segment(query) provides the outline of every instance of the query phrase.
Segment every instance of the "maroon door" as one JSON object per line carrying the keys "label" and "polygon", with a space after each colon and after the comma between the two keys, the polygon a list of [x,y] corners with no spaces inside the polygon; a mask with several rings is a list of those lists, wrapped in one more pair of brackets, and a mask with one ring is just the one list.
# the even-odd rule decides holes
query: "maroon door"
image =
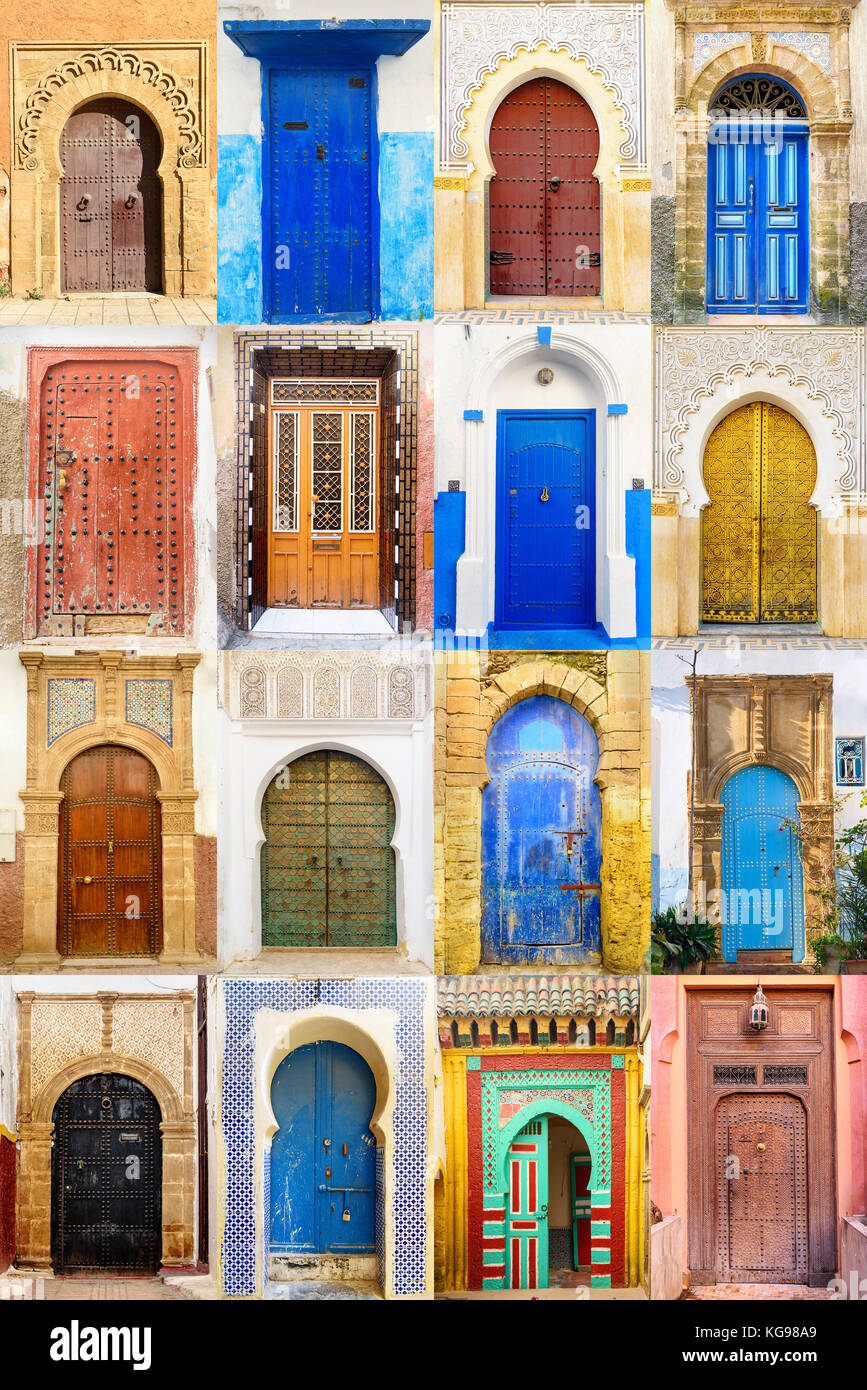
{"label": "maroon door", "polygon": [[490,288],[493,295],[595,296],[601,292],[600,190],[594,172],[599,152],[599,132],[593,113],[582,96],[563,83],[544,77],[524,83],[504,99],[494,116],[490,134],[490,154],[496,172],[490,183]]}
{"label": "maroon door", "polygon": [[60,211],[62,240],[61,275],[63,292],[161,291],[161,195],[157,171],[160,155],[160,138],[152,121],[142,110],[118,98],[102,98],[78,110],[68,119],[61,134],[60,155],[64,173],[60,187]]}

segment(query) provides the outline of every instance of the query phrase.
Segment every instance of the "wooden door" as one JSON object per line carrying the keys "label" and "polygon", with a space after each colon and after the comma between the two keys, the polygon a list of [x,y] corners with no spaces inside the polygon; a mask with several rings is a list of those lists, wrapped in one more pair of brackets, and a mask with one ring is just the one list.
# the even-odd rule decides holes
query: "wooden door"
{"label": "wooden door", "polygon": [[352,383],[337,383],[333,403],[326,405],[305,404],[317,383],[272,383],[272,400],[296,397],[296,408],[274,407],[271,416],[270,480],[269,605],[275,607],[365,609],[379,606],[379,547],[377,521],[378,382],[362,383],[358,391],[368,402],[363,406],[347,403]]}
{"label": "wooden door", "polygon": [[295,760],[277,775],[266,791],[261,812],[265,839],[261,861],[262,923],[263,946],[315,946],[392,947],[396,944],[395,863],[391,844],[395,823],[394,801],[386,784],[373,767],[354,756],[331,750],[321,750]]}
{"label": "wooden door", "polygon": [[817,622],[817,515],[810,501],[816,481],[816,457],[808,432],[789,413],[770,403],[757,402],[738,408],[717,425],[709,438],[704,455],[704,481],[711,501],[702,513],[703,621],[768,622]]}
{"label": "wooden door", "polygon": [[375,1249],[376,1177],[375,1170],[376,1144],[369,1125],[376,1105],[376,1082],[369,1065],[357,1052],[342,1044],[324,1041],[306,1045],[289,1054],[276,1069],[271,1087],[271,1105],[278,1127],[272,1143],[270,1162],[270,1250],[272,1254],[369,1253]]}
{"label": "wooden door", "polygon": [[491,126],[489,148],[494,169],[489,200],[491,293],[507,295],[597,296],[601,287],[601,230],[599,185],[594,175],[599,153],[599,130],[588,102],[570,87],[549,77],[530,80],[508,94],[496,111]]}
{"label": "wooden door", "polygon": [[789,1094],[731,1095],[724,1096],[717,1109],[717,1168],[720,1175],[718,1206],[718,1276],[722,1282],[775,1283],[804,1283],[808,1274],[806,1116],[801,1102]]}
{"label": "wooden door", "polygon": [[35,575],[35,629],[44,636],[125,631],[171,636],[184,634],[187,627],[188,570],[193,564],[192,489],[193,410],[192,361],[140,356],[66,358],[49,365],[39,384],[38,430],[31,436],[31,447],[38,450],[38,491],[45,500],[46,525]]}
{"label": "wooden door", "polygon": [[98,1074],[76,1081],[62,1093],[53,1110],[51,1237],[52,1262],[55,1274],[155,1274],[160,1266],[162,1250],[161,1225],[162,1156],[159,1107],[153,1095],[139,1081],[119,1074]]}
{"label": "wooden door", "polygon": [[162,948],[162,902],[160,816],[157,773],[150,761],[133,750],[116,746],[99,746],[79,754],[66,766],[61,781],[58,883],[58,950],[65,956],[91,956],[156,955]]}
{"label": "wooden door", "polygon": [[738,950],[777,950],[786,952],[790,959],[804,959],[803,871],[797,838],[792,825],[799,822],[799,793],[792,779],[776,767],[763,765],[739,769],[724,784],[721,795],[722,810],[721,885],[724,895],[722,918],[722,949],[725,960],[736,963]]}
{"label": "wooden door", "polygon": [[507,1287],[519,1289],[548,1288],[548,1116],[541,1116],[525,1125],[511,1144],[507,1158],[508,1203],[507,1220]]}
{"label": "wooden door", "polygon": [[590,1180],[592,1169],[592,1161],[589,1153],[572,1153],[570,1157],[570,1187],[572,1210],[573,1259],[575,1270],[588,1267],[591,1261],[591,1208],[592,1196],[590,1188]]}
{"label": "wooden door", "polygon": [[157,172],[161,151],[160,137],[150,117],[130,103],[117,98],[101,98],[74,112],[64,125],[60,141],[60,156],[64,174],[60,184],[61,278],[63,292],[161,291],[161,190]]}

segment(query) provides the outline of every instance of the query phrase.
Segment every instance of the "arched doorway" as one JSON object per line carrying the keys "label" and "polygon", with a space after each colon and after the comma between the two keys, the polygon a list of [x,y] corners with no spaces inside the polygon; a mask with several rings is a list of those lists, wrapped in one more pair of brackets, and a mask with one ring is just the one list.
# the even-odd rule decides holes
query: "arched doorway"
{"label": "arched doorway", "polygon": [[76,755],[65,768],[60,783],[58,886],[58,951],[65,956],[153,956],[162,949],[162,868],[159,781],[155,768],[145,756],[132,749],[115,745],[100,745]]}
{"label": "arched doorway", "polygon": [[599,755],[596,736],[589,722],[573,707],[545,694],[525,699],[507,711],[494,727],[488,741],[486,757],[490,777],[482,798],[482,862],[481,959],[490,962],[570,963],[601,951],[601,796],[594,780]]}
{"label": "arched doorway", "polygon": [[56,1274],[156,1273],[160,1267],[162,1250],[161,1219],[162,1159],[159,1106],[153,1094],[140,1082],[124,1075],[105,1073],[84,1077],[65,1089],[53,1110],[51,1249],[53,1267]]}
{"label": "arched doorway", "polygon": [[327,748],[300,757],[280,770],[267,788],[262,802],[262,825],[265,838],[261,858],[262,945],[285,947],[394,947],[396,943],[395,855],[391,843],[395,827],[395,807],[391,792],[381,775],[360,757]]}
{"label": "arched doorway", "polygon": [[121,98],[102,97],[76,110],[67,120],[60,136],[60,158],[64,173],[60,184],[61,292],[162,291],[161,186],[157,172],[161,155],[161,141],[156,125],[142,109]]}
{"label": "arched doorway", "polygon": [[790,413],[768,402],[754,402],[736,409],[717,425],[708,439],[703,460],[704,483],[711,501],[702,514],[703,621],[795,623],[818,621],[817,518],[810,501],[817,477],[816,454],[808,432]]}
{"label": "arched doorway", "polygon": [[778,1093],[730,1094],[721,1099],[716,1111],[717,1201],[716,1277],[722,1282],[805,1284],[811,1269],[807,1217],[807,1175],[809,1171],[806,1116],[802,1103],[792,1095]]}
{"label": "arched doorway", "polygon": [[490,288],[493,295],[598,296],[601,289],[601,228],[599,184],[594,175],[601,143],[594,113],[585,99],[569,85],[546,76],[525,82],[506,96],[494,114],[489,135],[490,158],[495,170],[489,190]]}
{"label": "arched doorway", "polygon": [[804,958],[803,874],[796,832],[793,828],[799,817],[797,785],[786,773],[767,764],[742,768],[731,775],[722,788],[721,886],[723,894],[722,948],[725,960],[736,963],[739,950],[777,950],[787,952],[792,960]]}
{"label": "arched doorway", "polygon": [[542,1114],[529,1121],[512,1140],[506,1160],[507,1198],[506,1287],[526,1289],[571,1286],[590,1283],[590,1183],[592,1160],[584,1135],[566,1119],[556,1114]]}
{"label": "arched doorway", "polygon": [[270,1253],[272,1258],[299,1253],[365,1255],[375,1251],[376,1203],[376,1142],[370,1127],[376,1101],[376,1082],[368,1063],[350,1047],[329,1040],[301,1046],[283,1059],[274,1075],[270,1091],[271,1107],[278,1126],[270,1150]]}
{"label": "arched doorway", "polygon": [[707,233],[707,312],[805,313],[809,305],[809,127],[804,103],[791,86],[770,75],[746,74],[727,81],[709,105]]}

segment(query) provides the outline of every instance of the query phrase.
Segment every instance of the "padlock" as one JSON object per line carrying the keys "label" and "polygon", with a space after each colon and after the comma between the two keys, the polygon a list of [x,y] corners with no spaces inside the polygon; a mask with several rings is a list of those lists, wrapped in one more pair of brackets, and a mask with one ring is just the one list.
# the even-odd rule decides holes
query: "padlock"
{"label": "padlock", "polygon": [[344,1209],[342,1215],[342,1219],[345,1223],[350,1221],[350,1213],[348,1209]]}

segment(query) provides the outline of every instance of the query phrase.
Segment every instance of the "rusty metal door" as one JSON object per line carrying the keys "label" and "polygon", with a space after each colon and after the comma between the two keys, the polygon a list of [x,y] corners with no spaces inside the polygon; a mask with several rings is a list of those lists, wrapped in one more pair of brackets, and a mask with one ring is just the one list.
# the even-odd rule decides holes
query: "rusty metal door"
{"label": "rusty metal door", "polygon": [[565,84],[549,78],[537,78],[521,85],[506,97],[494,115],[490,133],[490,155],[496,172],[490,183],[489,214],[490,240],[490,289],[492,294],[577,297],[599,295],[601,287],[601,236],[600,189],[594,173],[599,153],[599,130],[591,109],[582,96]]}
{"label": "rusty metal door", "polygon": [[718,1229],[718,1278],[723,1282],[774,1283],[805,1283],[810,1268],[807,1227],[807,1160],[806,1117],[801,1101],[788,1094],[731,1095],[723,1097],[717,1109]]}
{"label": "rusty metal door", "polygon": [[350,946],[393,947],[396,943],[395,886],[395,858],[391,844],[395,823],[395,806],[388,786],[374,769],[355,756],[322,749],[295,760],[277,774],[265,793],[261,814],[265,841],[262,851],[261,868],[263,946]]}
{"label": "rusty metal door", "polygon": [[46,525],[36,577],[36,628],[42,636],[127,631],[176,636],[185,633],[185,576],[192,482],[187,464],[187,438],[193,424],[179,368],[163,358],[71,359],[58,362],[46,372],[41,382],[38,437],[33,441],[39,451],[39,494],[45,499]]}
{"label": "rusty metal door", "polygon": [[63,797],[60,808],[58,886],[58,951],[65,956],[91,956],[156,955],[162,947],[161,821],[156,770],[147,758],[131,749],[114,746],[98,746],[77,755],[65,768],[60,786]]}
{"label": "rusty metal door", "polygon": [[153,1094],[139,1081],[120,1074],[96,1074],[74,1082],[60,1097],[53,1110],[54,1137],[52,1157],[51,1254],[55,1274],[156,1274],[161,1263],[161,1180],[162,1160],[159,1107]]}
{"label": "rusty metal door", "polygon": [[64,125],[60,140],[60,156],[64,174],[60,184],[61,278],[63,292],[161,291],[161,190],[157,172],[161,151],[160,137],[152,120],[140,109],[118,98],[100,98],[72,114]]}

